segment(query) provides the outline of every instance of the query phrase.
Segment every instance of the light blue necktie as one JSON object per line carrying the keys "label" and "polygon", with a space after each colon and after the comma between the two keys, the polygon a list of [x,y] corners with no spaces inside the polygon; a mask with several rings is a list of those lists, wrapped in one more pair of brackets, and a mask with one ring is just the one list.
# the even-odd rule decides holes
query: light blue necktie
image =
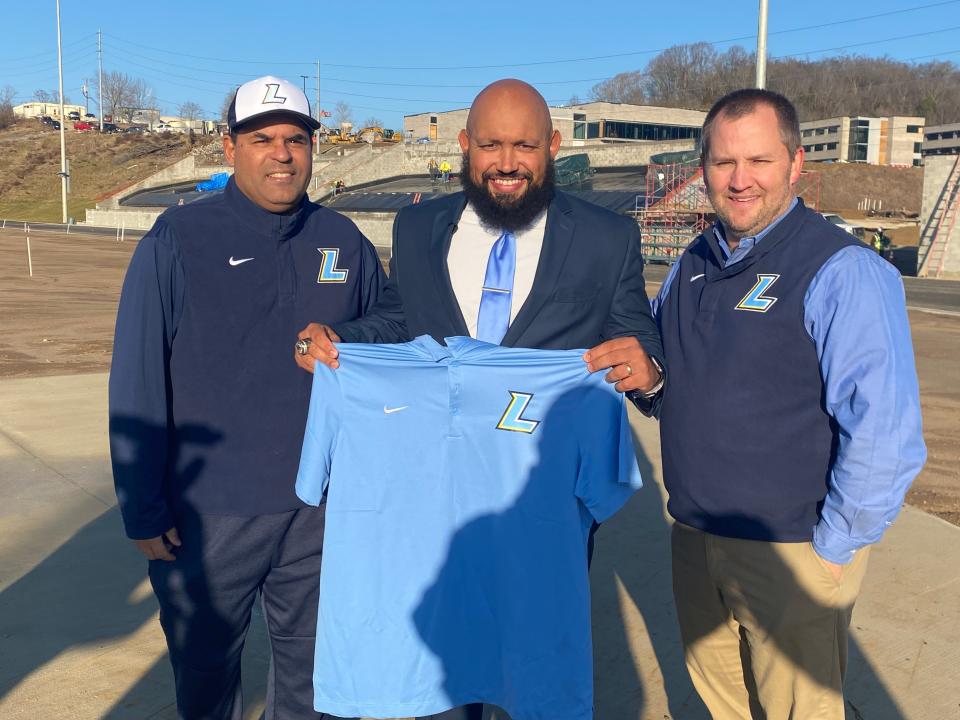
{"label": "light blue necktie", "polygon": [[500,344],[507,331],[510,320],[516,259],[516,243],[514,235],[505,231],[492,247],[488,260],[479,311],[476,339],[493,344]]}

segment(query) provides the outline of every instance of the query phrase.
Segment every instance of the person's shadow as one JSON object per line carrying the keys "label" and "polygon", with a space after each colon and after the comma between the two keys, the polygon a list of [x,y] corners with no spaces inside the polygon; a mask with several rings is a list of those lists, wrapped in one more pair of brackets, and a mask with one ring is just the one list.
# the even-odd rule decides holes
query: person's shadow
{"label": "person's shadow", "polygon": [[[636,442],[637,459],[645,485],[617,515],[599,527],[591,570],[595,692],[594,717],[600,720],[663,718],[706,720],[710,715],[696,693],[687,673],[673,599],[670,542],[671,525],[665,514],[661,487],[640,442]],[[423,642],[444,665],[444,688],[450,698],[492,701],[493,696],[470,691],[489,683],[490,672],[517,679],[508,661],[492,668],[488,653],[475,651],[475,638],[498,632],[497,613],[516,612],[532,635],[506,638],[506,643],[542,639],[553,633],[568,634],[554,624],[557,606],[571,589],[562,587],[549,574],[550,563],[541,563],[545,556],[564,552],[565,545],[558,541],[564,530],[550,524],[549,506],[543,498],[558,494],[556,474],[541,463],[531,469],[522,493],[508,510],[477,517],[455,533],[443,566],[413,615]],[[883,720],[904,720],[902,715],[854,638],[850,638],[848,678],[856,676],[858,696],[869,696],[873,708],[883,708]],[[570,439],[561,428],[571,425],[569,413],[583,400],[574,395],[572,404],[559,403],[545,421],[539,443],[541,458]],[[661,686],[670,713],[652,715],[651,698],[657,685]],[[485,719],[509,720],[508,712],[493,706],[486,709]],[[647,641],[656,663],[648,666],[636,661]],[[535,658],[541,672],[550,674],[554,656]],[[862,717],[848,692],[847,718],[857,720]],[[486,617],[472,617],[465,608],[476,608],[481,597]],[[559,695],[567,690],[559,679],[553,686]],[[786,578],[790,574],[782,567],[774,570]],[[779,561],[771,552],[768,562],[773,566]],[[585,535],[581,555],[585,563]],[[795,593],[804,593],[797,583]],[[808,668],[813,676],[820,670]]]}
{"label": "person's shadow", "polygon": [[[655,471],[643,449],[643,443],[636,436],[637,455],[645,485],[620,512],[597,532],[597,548],[591,570],[594,599],[597,706],[597,719],[657,717],[647,714],[651,689],[662,683],[670,717],[682,720],[706,720],[711,716],[695,691],[686,670],[673,596],[671,557],[671,521],[665,511],[666,494],[659,470]],[[883,720],[904,720],[898,707],[854,637],[850,638],[845,700],[847,720],[863,720],[858,708],[866,704],[882,713]],[[763,559],[772,570],[792,584],[800,602],[814,603],[772,552]],[[659,667],[646,667],[633,661],[638,649],[635,643],[646,635]],[[645,433],[648,443],[659,442],[659,435]],[[762,711],[755,710],[754,718],[763,718]],[[803,658],[793,657],[795,663],[802,666]],[[824,669],[810,668],[814,675]],[[755,689],[751,698],[756,706]],[[655,422],[644,418],[641,423]],[[849,686],[855,678],[855,689]]]}
{"label": "person's shadow", "polygon": [[[438,575],[425,592],[412,616],[422,642],[443,666],[443,688],[452,705],[482,701],[507,707],[534,709],[544,717],[585,717],[593,708],[590,638],[590,594],[587,564],[587,545],[592,506],[603,517],[629,497],[629,489],[618,481],[618,471],[632,463],[633,447],[628,428],[618,442],[619,403],[607,392],[586,386],[563,394],[542,419],[534,435],[522,438],[536,443],[537,463],[530,469],[515,500],[503,511],[480,514],[455,532]],[[614,422],[604,421],[605,412]]]}
{"label": "person's shadow", "polygon": [[[90,522],[43,561],[0,593],[0,700],[6,698],[24,679],[72,649],[96,647],[127,639],[143,627],[157,611],[157,601],[146,581],[147,562],[125,536],[118,510],[114,507]],[[141,718],[172,710],[174,703],[172,674],[166,653],[102,715],[107,718]],[[111,418],[112,432],[126,443],[129,468],[135,473],[156,460],[143,449],[156,445],[150,441],[163,435],[160,429],[131,418]],[[220,435],[207,427],[180,427],[180,437],[185,445],[203,447],[219,443]],[[202,461],[196,461],[181,475],[188,486],[202,469]],[[62,678],[61,682],[76,684],[76,693],[83,693],[84,675]]]}

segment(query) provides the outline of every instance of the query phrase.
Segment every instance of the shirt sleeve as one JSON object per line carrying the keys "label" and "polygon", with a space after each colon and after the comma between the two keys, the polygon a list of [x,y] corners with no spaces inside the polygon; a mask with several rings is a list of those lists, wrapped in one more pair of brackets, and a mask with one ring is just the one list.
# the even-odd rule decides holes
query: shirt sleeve
{"label": "shirt sleeve", "polygon": [[658,330],[651,314],[650,302],[646,292],[639,228],[636,222],[628,218],[622,218],[626,223],[627,245],[621,270],[610,306],[610,315],[605,324],[603,334],[606,339],[628,336],[635,336],[648,355],[655,357],[664,366],[664,354]]}
{"label": "shirt sleeve", "polygon": [[907,489],[924,464],[926,452],[922,434],[918,383],[902,282],[895,268],[865,247],[847,247],[836,254],[819,271],[807,291],[804,304],[804,323],[816,346],[825,388],[825,408],[838,424],[838,444],[827,493],[813,539],[814,549],[826,560],[844,565],[858,548],[877,542],[898,514]]}
{"label": "shirt sleeve", "polygon": [[[664,383],[659,392],[651,398],[647,398],[636,392],[629,394],[635,406],[645,415],[650,417],[659,418],[664,393],[669,379],[664,365]],[[651,311],[658,330],[661,331],[661,319],[660,312],[664,302],[678,274],[680,266],[679,258],[671,267],[656,296],[650,300]]]}
{"label": "shirt sleeve", "polygon": [[403,216],[402,210],[394,221],[393,232],[393,250],[390,266],[389,278],[384,282],[382,291],[372,304],[365,302],[364,313],[362,317],[354,320],[334,325],[333,329],[344,342],[357,343],[398,343],[410,340],[407,329],[402,299],[398,284],[398,272],[396,264],[399,229]]}
{"label": "shirt sleeve", "polygon": [[362,257],[363,277],[361,288],[361,314],[367,314],[376,305],[382,294],[387,279],[376,250],[372,243],[364,237],[363,242],[363,253]]}
{"label": "shirt sleeve", "polygon": [[309,409],[296,484],[296,493],[303,502],[316,506],[321,503],[329,481],[334,451],[340,431],[340,421],[343,401],[337,371],[318,364],[314,374]]}
{"label": "shirt sleeve", "polygon": [[642,484],[624,399],[621,394],[607,388],[591,389],[580,405],[581,415],[584,419],[579,443],[581,460],[575,493],[588,509],[598,523],[605,521],[618,511]]}
{"label": "shirt sleeve", "polygon": [[115,488],[126,532],[131,539],[145,539],[158,536],[173,527],[174,521],[165,499],[164,486],[168,471],[169,423],[169,360],[183,306],[184,276],[178,245],[171,229],[160,219],[138,244],[127,271],[118,308],[109,385],[109,437]]}

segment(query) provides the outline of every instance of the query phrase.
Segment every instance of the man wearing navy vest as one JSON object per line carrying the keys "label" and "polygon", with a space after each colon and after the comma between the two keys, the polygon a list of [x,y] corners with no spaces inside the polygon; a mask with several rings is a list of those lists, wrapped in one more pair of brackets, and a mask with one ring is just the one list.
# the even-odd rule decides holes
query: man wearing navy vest
{"label": "man wearing navy vest", "polygon": [[295,496],[295,483],[310,394],[310,378],[289,359],[290,340],[305,323],[321,316],[334,323],[358,317],[375,304],[385,278],[374,248],[349,220],[306,199],[312,167],[312,132],[319,127],[299,87],[269,75],[241,85],[230,105],[224,151],[235,172],[222,193],[166,211],[139,243],[127,273],[119,307],[109,391],[111,453],[117,496],[127,534],[147,559],[173,668],[179,716],[184,719],[237,720],[242,717],[240,658],[255,599],[259,593],[272,651],[265,717],[288,720],[321,717],[312,710],[312,671],[325,506],[307,507]]}
{"label": "man wearing navy vest", "polygon": [[849,621],[867,564],[868,549],[895,519],[907,489],[925,460],[917,382],[902,283],[895,269],[854,238],[806,207],[793,191],[804,161],[796,112],[788,99],[770,91],[747,89],[722,97],[707,114],[702,135],[703,178],[718,221],[687,248],[654,301],[670,375],[660,401],[663,472],[673,519],[672,544],[675,599],[690,677],[714,718],[842,718]]}

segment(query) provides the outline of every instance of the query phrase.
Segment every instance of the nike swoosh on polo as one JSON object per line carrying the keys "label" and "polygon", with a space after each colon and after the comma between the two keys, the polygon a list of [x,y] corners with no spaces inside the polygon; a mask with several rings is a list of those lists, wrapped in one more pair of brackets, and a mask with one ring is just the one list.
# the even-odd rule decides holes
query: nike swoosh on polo
{"label": "nike swoosh on polo", "polygon": [[386,414],[392,414],[406,409],[410,406],[401,406],[393,408],[390,408],[384,404],[383,411]]}
{"label": "nike swoosh on polo", "polygon": [[704,277],[706,275],[703,273],[701,273],[690,278],[690,282],[693,282],[699,279]]}
{"label": "nike swoosh on polo", "polygon": [[253,257],[237,259],[231,256],[228,261],[230,266],[237,266],[250,261],[254,259]]}

